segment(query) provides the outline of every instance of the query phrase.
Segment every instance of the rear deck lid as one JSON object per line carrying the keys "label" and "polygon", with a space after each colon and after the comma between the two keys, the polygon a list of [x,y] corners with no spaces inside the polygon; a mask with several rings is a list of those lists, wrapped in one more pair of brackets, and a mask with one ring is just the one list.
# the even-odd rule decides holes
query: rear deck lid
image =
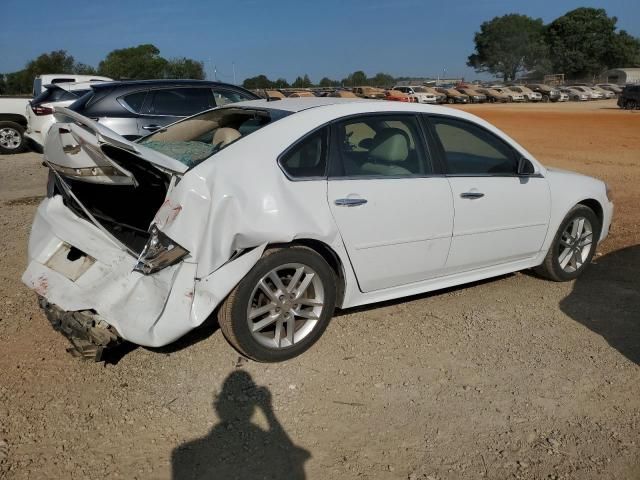
{"label": "rear deck lid", "polygon": [[168,173],[184,173],[189,169],[186,165],[164,154],[128,140],[102,125],[67,108],[55,107],[55,117],[58,123],[51,127],[45,143],[44,158],[49,165],[60,174],[73,179],[92,183],[122,185],[137,185],[137,181],[133,174],[108,155],[108,151],[123,151]]}

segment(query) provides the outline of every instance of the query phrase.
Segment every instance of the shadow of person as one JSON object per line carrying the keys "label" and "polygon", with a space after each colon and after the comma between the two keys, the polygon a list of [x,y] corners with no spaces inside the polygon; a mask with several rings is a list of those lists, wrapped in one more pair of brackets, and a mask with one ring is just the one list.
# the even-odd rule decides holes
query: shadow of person
{"label": "shadow of person", "polygon": [[[284,430],[275,415],[271,403],[271,395],[267,387],[257,387],[249,374],[239,370],[230,374],[224,382],[222,391],[214,401],[214,407],[220,420],[205,437],[188,442],[176,448],[172,454],[172,466],[173,480],[205,479],[209,480],[256,479],[280,479],[301,480],[305,479],[304,464],[311,456],[308,451],[295,445]],[[250,421],[258,408],[264,415],[268,428],[264,429]]]}
{"label": "shadow of person", "polygon": [[560,309],[575,320],[601,336],[613,347],[630,360],[640,366],[640,244],[610,253],[595,260],[586,272],[576,280],[572,292],[560,302]]}

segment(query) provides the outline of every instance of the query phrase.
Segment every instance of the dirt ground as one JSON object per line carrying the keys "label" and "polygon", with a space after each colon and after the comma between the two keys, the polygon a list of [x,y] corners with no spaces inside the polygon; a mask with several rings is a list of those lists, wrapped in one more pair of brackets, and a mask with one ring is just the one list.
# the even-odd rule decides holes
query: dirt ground
{"label": "dirt ground", "polygon": [[613,231],[588,272],[574,283],[551,283],[524,272],[445,291],[338,313],[321,340],[305,355],[283,364],[267,365],[243,361],[227,344],[213,323],[168,349],[123,349],[106,364],[81,362],[65,353],[66,341],[50,327],[36,305],[35,297],[19,280],[26,261],[26,246],[31,221],[47,176],[36,153],[0,157],[0,405],[0,479],[58,478],[187,479],[197,463],[213,478],[350,479],[640,479],[640,459],[640,114],[617,109],[612,101],[562,105],[500,105],[464,107],[498,125],[546,164],[604,178],[614,190],[616,206]]}

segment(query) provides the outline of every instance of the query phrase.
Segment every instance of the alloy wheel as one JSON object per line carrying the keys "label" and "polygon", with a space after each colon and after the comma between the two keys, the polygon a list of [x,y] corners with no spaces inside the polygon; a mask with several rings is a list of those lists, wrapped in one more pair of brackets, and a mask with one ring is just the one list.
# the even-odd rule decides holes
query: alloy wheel
{"label": "alloy wheel", "polygon": [[560,237],[559,246],[559,251],[557,259],[560,266],[566,273],[573,273],[580,269],[588,258],[593,246],[593,228],[591,222],[585,217],[580,216],[573,219],[567,226]]}
{"label": "alloy wheel", "polygon": [[12,128],[8,127],[0,128],[0,146],[6,149],[13,150],[19,148],[22,142],[22,138],[20,132]]}
{"label": "alloy wheel", "polygon": [[299,263],[291,263],[276,267],[263,276],[254,288],[252,292],[247,310],[247,320],[250,333],[256,341],[267,348],[278,349],[290,347],[307,337],[319,322],[324,306],[325,294],[323,285],[319,275],[307,265]]}

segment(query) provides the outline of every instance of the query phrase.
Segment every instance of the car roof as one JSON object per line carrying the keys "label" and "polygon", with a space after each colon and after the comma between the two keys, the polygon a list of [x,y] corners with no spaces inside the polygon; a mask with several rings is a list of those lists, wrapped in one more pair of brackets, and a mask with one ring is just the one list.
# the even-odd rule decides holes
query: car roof
{"label": "car roof", "polygon": [[92,87],[105,84],[108,85],[114,83],[109,81],[104,81],[92,81],[72,82],[68,82],[52,84],[48,84],[43,87],[47,89],[52,88],[58,88],[69,91],[80,90],[87,90]]}
{"label": "car roof", "polygon": [[360,98],[323,97],[296,97],[292,98],[286,98],[279,100],[268,100],[264,99],[245,101],[230,104],[227,106],[239,106],[253,108],[270,108],[294,113],[312,108],[355,102],[370,103],[380,103],[380,101],[369,102]]}
{"label": "car roof", "polygon": [[108,82],[92,85],[95,88],[115,88],[138,87],[156,87],[179,86],[223,86],[241,89],[243,88],[227,83],[203,80],[183,79],[153,79],[151,80],[129,80]]}

